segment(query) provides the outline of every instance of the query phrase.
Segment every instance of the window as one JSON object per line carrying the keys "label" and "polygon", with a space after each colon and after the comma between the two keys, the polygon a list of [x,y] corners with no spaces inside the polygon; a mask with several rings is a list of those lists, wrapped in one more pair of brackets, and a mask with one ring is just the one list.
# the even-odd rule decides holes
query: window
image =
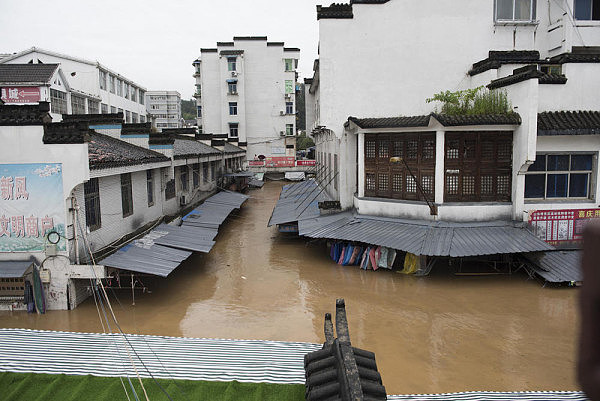
{"label": "window", "polygon": [[85,114],[85,107],[86,99],[83,97],[72,94],[71,93],[71,98],[72,114]]}
{"label": "window", "polygon": [[146,121],[146,116],[142,115],[140,115],[139,120],[140,118],[140,123],[145,123]]}
{"label": "window", "polygon": [[107,104],[102,103],[101,106],[101,113],[104,114],[108,114],[108,111],[109,109]]}
{"label": "window", "polygon": [[192,175],[193,187],[194,189],[198,187],[200,183],[200,171],[199,164],[197,163],[192,165]]}
{"label": "window", "polygon": [[165,190],[165,199],[168,200],[174,198],[176,195],[175,180],[173,179],[166,183]]}
{"label": "window", "polygon": [[197,106],[197,117],[200,118],[202,117],[202,106]]}
{"label": "window", "polygon": [[210,162],[211,164],[211,177],[213,181],[216,180],[216,162]]}
{"label": "window", "polygon": [[116,82],[116,93],[118,96],[122,96],[122,89],[123,82],[119,79],[117,79]]}
{"label": "window", "polygon": [[114,76],[110,75],[109,77],[110,89],[110,93],[115,93],[115,80],[116,78]]}
{"label": "window", "polygon": [[231,94],[237,94],[237,81],[233,81],[235,82],[228,82],[228,93]]}
{"label": "window", "polygon": [[208,167],[208,163],[206,162],[204,163],[202,163],[203,171],[203,177],[204,181],[208,182],[209,181],[208,172],[209,174]]}
{"label": "window", "polygon": [[188,189],[188,183],[189,179],[188,176],[188,167],[186,166],[181,166],[180,169],[180,182],[181,190],[183,191],[187,191]]}
{"label": "window", "polygon": [[51,112],[57,114],[67,114],[67,108],[66,93],[58,91],[59,90],[50,89],[51,101]]}
{"label": "window", "polygon": [[575,0],[574,5],[574,16],[576,20],[600,20],[600,0]]}
{"label": "window", "polygon": [[232,137],[238,137],[238,123],[229,123],[229,136]]}
{"label": "window", "polygon": [[99,191],[99,182],[98,178],[93,178],[84,184],[85,213],[86,215],[86,226],[92,231],[99,229],[101,226],[101,215]]}
{"label": "window", "polygon": [[100,89],[105,90],[107,90],[107,74],[105,71],[99,70],[99,81]]}
{"label": "window", "polygon": [[291,59],[285,59],[285,71],[287,72],[292,71],[294,70],[293,65],[294,64],[293,61],[295,60]]}
{"label": "window", "polygon": [[492,201],[507,202],[511,200],[512,166],[512,132],[457,132],[446,134],[445,147],[445,186],[444,201],[449,202],[473,202]]}
{"label": "window", "polygon": [[229,102],[229,115],[237,115],[237,102]]}
{"label": "window", "polygon": [[286,124],[286,135],[291,136],[295,135],[294,134],[294,124]]}
{"label": "window", "polygon": [[98,114],[99,112],[99,107],[100,103],[91,99],[88,99],[88,114]]}
{"label": "window", "polygon": [[147,197],[148,207],[150,207],[154,205],[154,187],[153,170],[147,170]]}
{"label": "window", "polygon": [[[411,200],[425,200],[423,193],[418,190],[417,182],[419,182],[427,199],[433,202],[435,186],[435,133],[408,133],[387,135],[383,134],[371,134],[365,135],[364,151],[365,159],[365,196]],[[390,157],[402,157],[403,161],[399,163],[390,163]]]}
{"label": "window", "polygon": [[117,113],[117,108],[115,106],[111,106],[110,109],[111,109],[111,113],[113,114]]}
{"label": "window", "polygon": [[131,86],[131,90],[130,94],[131,96],[131,100],[135,102],[137,101],[137,89],[135,87]]}
{"label": "window", "polygon": [[562,67],[559,63],[558,65],[542,65],[540,66],[540,70],[542,73],[554,75],[561,75],[562,73]]}
{"label": "window", "polygon": [[294,110],[293,102],[286,102],[286,114],[292,114],[294,113],[293,108]]}
{"label": "window", "polygon": [[495,0],[495,21],[533,21],[535,18],[535,7],[536,1],[530,0]]}
{"label": "window", "polygon": [[133,207],[132,188],[131,173],[127,173],[125,174],[121,174],[121,187],[122,209],[122,213],[123,217],[127,217],[133,214]]}
{"label": "window", "polygon": [[124,88],[123,93],[124,91],[124,97],[127,99],[129,99],[129,94],[130,88],[129,84],[125,82],[124,84]]}
{"label": "window", "polygon": [[139,92],[139,103],[143,105],[144,104],[145,92],[140,89]]}
{"label": "window", "polygon": [[237,61],[236,57],[227,57],[228,69],[228,71],[236,71],[237,65]]}
{"label": "window", "polygon": [[131,123],[131,112],[129,111],[125,111],[126,121],[127,123]]}
{"label": "window", "polygon": [[132,123],[137,123],[138,121],[138,114],[134,112],[132,112]]}
{"label": "window", "polygon": [[530,166],[526,174],[525,181],[525,198],[532,199],[567,199],[571,198],[582,199],[588,199],[591,197],[590,190],[593,168],[593,155],[589,154],[538,154],[535,163]]}

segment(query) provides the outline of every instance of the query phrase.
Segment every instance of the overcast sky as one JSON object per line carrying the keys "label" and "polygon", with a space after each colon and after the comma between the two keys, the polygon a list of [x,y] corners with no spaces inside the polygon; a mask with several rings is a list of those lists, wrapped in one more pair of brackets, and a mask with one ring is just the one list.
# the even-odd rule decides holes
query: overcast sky
{"label": "overcast sky", "polygon": [[268,36],[269,41],[285,42],[285,47],[297,47],[301,49],[299,67],[300,79],[312,76],[312,63],[317,56],[318,28],[316,17],[316,4],[328,4],[332,1],[312,0],[104,0],[98,1],[78,0],[0,0],[0,53],[18,52],[33,46],[90,60],[95,60],[150,90],[178,90],[184,99],[190,99],[194,90],[195,81],[191,64],[198,55],[201,47],[215,47],[217,41],[231,41],[234,36]]}

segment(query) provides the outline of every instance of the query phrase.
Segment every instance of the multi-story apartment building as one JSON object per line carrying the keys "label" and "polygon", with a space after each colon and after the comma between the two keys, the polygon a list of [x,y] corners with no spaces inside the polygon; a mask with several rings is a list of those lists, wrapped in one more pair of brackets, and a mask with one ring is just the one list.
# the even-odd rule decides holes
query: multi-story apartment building
{"label": "multi-story apartment building", "polygon": [[[306,81],[307,129],[312,129],[316,144],[319,179],[331,197],[338,200],[342,209],[353,209],[357,214],[390,218],[381,224],[410,225],[413,240],[421,227],[432,227],[422,248],[409,248],[401,240],[396,247],[413,253],[432,256],[465,255],[450,250],[454,240],[450,232],[456,224],[476,224],[495,230],[495,224],[530,223],[537,236],[553,245],[577,245],[587,219],[600,217],[598,167],[600,151],[600,78],[600,2],[582,0],[472,0],[450,1],[428,0],[354,0],[349,3],[316,8],[319,25],[319,59],[315,62],[313,78]],[[480,88],[505,94],[511,109],[498,114],[451,115],[440,109],[442,103],[426,101],[435,94]],[[510,253],[526,243],[503,235],[492,252],[483,248],[495,241],[493,237],[480,238],[453,237],[457,241],[465,240],[473,254]],[[348,231],[360,231],[361,224],[353,224]]]}
{"label": "multi-story apartment building", "polygon": [[146,94],[146,102],[147,112],[150,118],[152,118],[157,129],[161,130],[164,128],[182,128],[181,103],[181,96],[179,92],[175,91],[148,91]]}
{"label": "multi-story apartment building", "polygon": [[201,56],[192,63],[195,69],[198,126],[204,134],[226,135],[228,141],[238,143],[243,147],[247,142],[247,156],[250,161],[256,155],[262,155],[266,157],[295,156],[296,110],[295,96],[297,75],[296,70],[300,49],[284,47],[284,42],[269,42],[266,37],[234,37],[232,42],[217,42],[217,48],[201,48]]}
{"label": "multi-story apartment building", "polygon": [[[67,87],[54,89],[51,93],[51,111],[54,121],[60,121],[60,115],[69,113],[78,114],[93,114],[98,113],[105,114],[122,112],[126,123],[146,122],[145,93],[146,89],[133,81],[108,68],[96,61],[90,61],[38,48],[31,48],[5,57],[0,59],[0,64],[59,64],[61,69],[68,81]],[[70,111],[61,105],[67,102],[69,97]]]}

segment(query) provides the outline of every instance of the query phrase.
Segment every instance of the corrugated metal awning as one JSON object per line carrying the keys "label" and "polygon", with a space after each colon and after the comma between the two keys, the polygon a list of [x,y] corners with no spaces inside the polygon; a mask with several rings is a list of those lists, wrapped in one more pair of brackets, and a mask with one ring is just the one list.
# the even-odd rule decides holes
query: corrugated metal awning
{"label": "corrugated metal awning", "polygon": [[27,270],[33,263],[32,261],[0,261],[0,278],[21,278],[25,274]]}
{"label": "corrugated metal awning", "polygon": [[335,215],[327,215],[299,221],[299,234],[312,238],[323,238],[362,242],[397,249],[418,255],[460,257],[500,254],[518,253],[550,250],[555,249],[532,234],[522,223],[497,221],[465,223],[435,222],[361,215],[346,212]]}
{"label": "corrugated metal awning", "polygon": [[321,214],[318,205],[319,202],[331,200],[331,199],[314,180],[308,180],[300,183],[287,185],[283,187],[278,201],[272,213],[268,226],[290,223],[305,219],[317,217]]}
{"label": "corrugated metal awning", "polygon": [[228,191],[223,191],[206,200],[204,203],[184,217],[182,227],[189,227],[209,229],[217,229],[227,218],[232,211],[239,208],[249,197],[239,193]]}
{"label": "corrugated metal awning", "polygon": [[581,268],[581,263],[582,251],[578,250],[553,250],[555,251],[528,253],[523,255],[535,273],[540,276],[545,280],[552,283],[564,283],[579,282],[583,281],[583,276]]}

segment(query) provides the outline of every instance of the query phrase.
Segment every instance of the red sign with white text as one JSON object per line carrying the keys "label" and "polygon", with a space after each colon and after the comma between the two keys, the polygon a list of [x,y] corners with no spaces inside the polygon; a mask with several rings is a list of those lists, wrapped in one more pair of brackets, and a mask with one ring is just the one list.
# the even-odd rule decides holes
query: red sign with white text
{"label": "red sign with white text", "polygon": [[531,213],[529,217],[529,222],[535,234],[541,239],[552,245],[571,244],[581,243],[583,239],[583,230],[585,226],[590,220],[600,218],[600,209],[570,209],[566,210],[538,210]]}
{"label": "red sign with white text", "polygon": [[268,157],[266,160],[266,166],[269,167],[294,167],[295,165],[295,157],[291,156],[287,157],[283,156],[284,157]]}
{"label": "red sign with white text", "polygon": [[316,160],[297,160],[296,163],[297,166],[315,166],[316,164]]}
{"label": "red sign with white text", "polygon": [[14,103],[38,103],[40,100],[40,87],[1,87],[1,99],[5,104]]}

